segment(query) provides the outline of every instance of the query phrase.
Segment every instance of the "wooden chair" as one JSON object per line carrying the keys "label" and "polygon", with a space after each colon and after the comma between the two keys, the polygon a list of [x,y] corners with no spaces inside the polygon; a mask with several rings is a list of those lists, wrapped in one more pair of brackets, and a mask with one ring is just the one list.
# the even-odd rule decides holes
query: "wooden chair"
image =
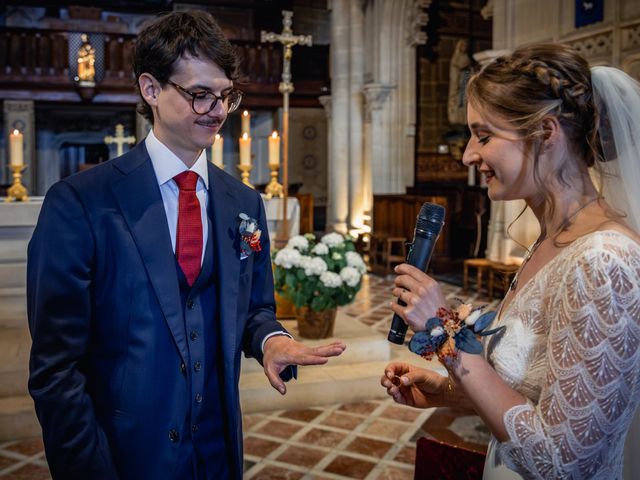
{"label": "wooden chair", "polygon": [[515,264],[507,264],[491,261],[489,267],[488,293],[489,299],[493,299],[494,289],[494,280],[497,273],[499,277],[499,286],[501,289],[503,294],[506,294],[512,280],[519,268],[519,265]]}
{"label": "wooden chair", "polygon": [[463,293],[467,294],[468,290],[468,278],[469,268],[476,268],[476,290],[479,294],[482,290],[483,278],[484,273],[489,271],[490,266],[491,262],[485,258],[472,258],[463,260]]}
{"label": "wooden chair", "polygon": [[390,273],[392,264],[402,263],[406,261],[406,247],[407,239],[404,237],[388,237],[385,239],[384,254],[384,259],[387,273]]}

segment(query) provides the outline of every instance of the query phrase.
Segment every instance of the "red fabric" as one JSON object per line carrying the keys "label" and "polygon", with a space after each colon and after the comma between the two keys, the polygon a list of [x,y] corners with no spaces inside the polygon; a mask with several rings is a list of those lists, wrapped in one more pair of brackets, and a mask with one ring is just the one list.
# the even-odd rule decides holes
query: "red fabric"
{"label": "red fabric", "polygon": [[185,171],[173,178],[180,189],[179,195],[178,218],[175,253],[179,264],[190,287],[194,284],[200,272],[203,243],[203,237],[200,204],[196,194],[196,188],[198,177],[197,173],[190,171]]}
{"label": "red fabric", "polygon": [[482,480],[485,456],[481,453],[454,446],[432,439],[421,437],[417,442],[414,480]]}

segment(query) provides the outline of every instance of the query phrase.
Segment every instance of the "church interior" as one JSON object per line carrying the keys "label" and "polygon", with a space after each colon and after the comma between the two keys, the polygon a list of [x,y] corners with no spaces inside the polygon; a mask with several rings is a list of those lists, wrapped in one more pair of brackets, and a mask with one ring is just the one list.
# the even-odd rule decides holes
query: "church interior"
{"label": "church interior", "polygon": [[[256,362],[244,358],[240,383],[244,429],[245,478],[249,479],[370,479],[457,478],[462,470],[479,479],[489,434],[478,417],[446,408],[421,410],[395,405],[378,382],[389,360],[419,361],[406,347],[388,343],[394,266],[404,261],[420,207],[427,201],[446,208],[445,223],[432,256],[429,271],[442,282],[448,296],[496,306],[538,231],[530,211],[518,218],[524,202],[490,202],[482,173],[460,163],[467,140],[465,85],[471,74],[493,59],[521,45],[537,42],[570,43],[594,65],[614,65],[640,80],[640,2],[632,0],[304,0],[103,0],[60,2],[8,0],[0,9],[0,190],[0,222],[0,479],[51,479],[27,382],[30,343],[26,309],[26,249],[47,190],[57,181],[114,158],[144,139],[152,126],[135,110],[139,99],[131,64],[135,39],[142,26],[160,12],[199,9],[211,12],[243,59],[237,86],[244,94],[240,108],[230,115],[206,157],[219,168],[263,193],[270,234],[277,249],[297,235],[337,232],[351,235],[367,267],[354,301],[338,308],[331,336],[347,342],[347,352],[324,367],[304,367],[284,398],[272,389]],[[449,456],[456,459],[455,470],[426,477],[420,463]],[[292,334],[300,332],[294,310],[284,297],[278,297],[278,317]],[[289,65],[282,34],[288,19],[294,38]],[[288,80],[294,89],[283,96],[281,83]],[[327,340],[301,339],[312,346]]]}

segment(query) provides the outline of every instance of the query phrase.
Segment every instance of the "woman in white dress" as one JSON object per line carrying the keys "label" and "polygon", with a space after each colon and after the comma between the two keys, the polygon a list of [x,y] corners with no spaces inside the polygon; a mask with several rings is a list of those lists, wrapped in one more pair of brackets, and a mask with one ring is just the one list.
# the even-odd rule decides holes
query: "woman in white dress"
{"label": "woman in white dress", "polygon": [[[462,163],[477,166],[486,176],[491,200],[524,199],[538,219],[542,233],[522,265],[490,328],[506,327],[498,334],[484,338],[482,356],[457,349],[454,339],[432,329],[426,338],[447,338],[437,352],[450,374],[446,377],[427,369],[403,363],[389,363],[381,382],[396,402],[417,407],[452,406],[472,408],[484,421],[493,435],[485,464],[484,479],[539,478],[623,479],[623,456],[625,441],[640,400],[640,156],[640,86],[623,72],[606,66],[590,69],[585,59],[569,47],[555,44],[526,46],[489,64],[471,79],[468,86],[468,122],[471,134]],[[436,281],[407,264],[398,266],[394,294],[409,306],[391,305],[415,332],[425,331],[428,319],[443,315],[447,303]],[[636,469],[640,452],[637,421],[633,431]],[[625,468],[624,478],[640,478],[640,471]]]}

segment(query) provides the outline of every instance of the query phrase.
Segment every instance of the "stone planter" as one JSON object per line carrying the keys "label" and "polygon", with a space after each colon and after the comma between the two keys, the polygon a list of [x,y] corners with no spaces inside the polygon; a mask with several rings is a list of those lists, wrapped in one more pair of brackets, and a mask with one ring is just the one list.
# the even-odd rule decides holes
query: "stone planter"
{"label": "stone planter", "polygon": [[323,339],[333,336],[334,325],[337,312],[336,308],[318,312],[313,311],[308,307],[295,308],[296,314],[296,318],[298,323],[299,335],[304,338],[311,339]]}

